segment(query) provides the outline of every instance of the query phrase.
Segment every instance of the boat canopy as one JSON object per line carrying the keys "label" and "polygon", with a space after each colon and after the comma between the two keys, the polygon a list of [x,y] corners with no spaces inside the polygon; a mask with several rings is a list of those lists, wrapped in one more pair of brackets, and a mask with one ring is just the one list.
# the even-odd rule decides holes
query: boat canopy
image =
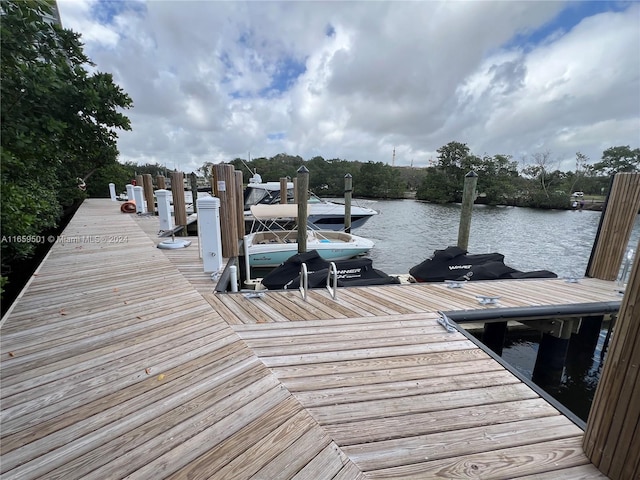
{"label": "boat canopy", "polygon": [[251,212],[254,218],[258,220],[264,220],[282,218],[298,218],[298,204],[257,204],[250,207]]}

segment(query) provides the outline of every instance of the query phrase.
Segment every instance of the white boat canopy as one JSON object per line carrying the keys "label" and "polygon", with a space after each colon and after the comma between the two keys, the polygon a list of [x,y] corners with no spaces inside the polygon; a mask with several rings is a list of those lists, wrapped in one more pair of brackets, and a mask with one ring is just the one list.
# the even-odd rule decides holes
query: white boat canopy
{"label": "white boat canopy", "polygon": [[251,206],[250,209],[253,216],[256,220],[264,220],[282,218],[298,218],[298,204],[257,204]]}

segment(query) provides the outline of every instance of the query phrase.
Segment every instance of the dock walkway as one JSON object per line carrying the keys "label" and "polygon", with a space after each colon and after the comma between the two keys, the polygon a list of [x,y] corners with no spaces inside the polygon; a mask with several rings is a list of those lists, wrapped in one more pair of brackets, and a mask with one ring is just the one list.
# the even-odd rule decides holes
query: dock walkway
{"label": "dock walkway", "polygon": [[588,460],[580,448],[584,432],[460,333],[448,333],[437,323],[435,311],[477,308],[476,294],[501,296],[500,306],[619,301],[613,283],[587,280],[567,285],[560,280],[472,283],[457,291],[438,285],[412,285],[340,289],[336,301],[324,290],[310,291],[307,303],[295,292],[272,292],[252,300],[241,294],[212,294],[207,275],[193,268],[198,256],[195,246],[180,251],[156,249],[152,220],[119,213],[119,205],[106,200],[86,200],[65,230],[64,238],[81,240],[56,244],[10,312],[2,319],[0,353],[1,406],[0,469],[3,478],[213,478],[217,479],[504,478],[605,478]]}

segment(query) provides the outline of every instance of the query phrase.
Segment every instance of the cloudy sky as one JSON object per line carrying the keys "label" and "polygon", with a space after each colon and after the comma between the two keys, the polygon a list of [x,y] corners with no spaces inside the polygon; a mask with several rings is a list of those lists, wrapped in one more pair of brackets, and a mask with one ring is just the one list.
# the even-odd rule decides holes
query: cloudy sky
{"label": "cloudy sky", "polygon": [[210,162],[287,153],[309,159],[315,156],[391,163],[395,147],[395,165],[428,166],[438,148],[452,141],[465,142],[476,155],[508,154],[520,162],[536,153],[549,152],[555,168],[574,170],[576,151],[587,155],[592,163],[600,160],[603,149],[618,145],[640,146],[640,2],[471,1],[437,2],[358,1],[242,2],[159,0],[58,0],[63,26],[81,33],[86,52],[99,70],[112,73],[116,82],[132,97],[135,107],[127,112],[134,130],[120,134],[119,147],[122,161],[158,163],[188,172]]}

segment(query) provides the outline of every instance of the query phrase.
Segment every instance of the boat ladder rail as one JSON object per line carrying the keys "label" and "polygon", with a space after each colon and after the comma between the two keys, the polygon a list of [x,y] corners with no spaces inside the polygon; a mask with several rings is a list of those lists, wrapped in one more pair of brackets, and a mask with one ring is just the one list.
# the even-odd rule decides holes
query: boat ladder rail
{"label": "boat ladder rail", "polygon": [[[330,262],[326,284],[326,288],[329,292],[334,300],[336,300],[338,287],[337,267],[335,262]],[[308,269],[306,263],[302,263],[300,271],[300,283],[299,290],[304,301],[307,301],[308,285]]]}

